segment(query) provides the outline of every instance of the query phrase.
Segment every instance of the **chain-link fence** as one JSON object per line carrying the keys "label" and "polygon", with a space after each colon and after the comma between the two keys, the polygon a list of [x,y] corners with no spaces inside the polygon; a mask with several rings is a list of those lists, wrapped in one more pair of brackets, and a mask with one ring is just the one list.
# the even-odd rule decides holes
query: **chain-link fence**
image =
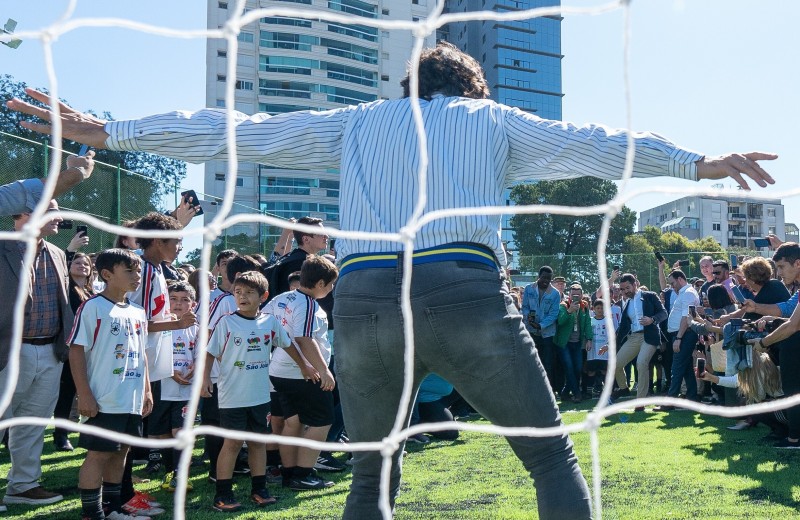
{"label": "chain-link fence", "polygon": [[[57,199],[61,209],[77,211],[89,214],[106,222],[119,225],[152,211],[173,210],[179,201],[179,186],[165,187],[161,182],[139,173],[127,170],[116,165],[96,161],[92,177]],[[47,174],[54,149],[45,142],[33,141],[0,131],[0,184],[26,178],[44,178]],[[271,252],[275,241],[282,231],[277,227],[255,224],[248,227],[248,233],[232,232],[227,228],[217,242],[215,249],[231,248],[248,253],[260,252],[264,254]],[[113,247],[116,235],[89,227],[91,252]],[[75,234],[68,230],[47,239],[63,249]],[[236,202],[233,209],[234,213],[259,213],[259,209]],[[211,205],[218,205],[221,200],[196,190],[200,199]],[[13,229],[11,217],[0,217],[1,229]],[[67,152],[62,159],[62,169],[66,167]]]}

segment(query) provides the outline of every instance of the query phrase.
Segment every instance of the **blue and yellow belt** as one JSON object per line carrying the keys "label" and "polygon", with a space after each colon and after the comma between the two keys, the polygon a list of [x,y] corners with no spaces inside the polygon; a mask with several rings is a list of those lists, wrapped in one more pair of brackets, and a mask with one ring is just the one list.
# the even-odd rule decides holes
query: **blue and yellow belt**
{"label": "blue and yellow belt", "polygon": [[[412,265],[420,265],[428,263],[450,261],[464,261],[480,263],[499,270],[498,263],[492,250],[485,246],[474,243],[464,242],[462,243],[451,243],[414,251],[412,255]],[[396,268],[402,260],[403,252],[350,254],[342,261],[339,273],[340,278],[350,272],[363,269],[380,268]]]}

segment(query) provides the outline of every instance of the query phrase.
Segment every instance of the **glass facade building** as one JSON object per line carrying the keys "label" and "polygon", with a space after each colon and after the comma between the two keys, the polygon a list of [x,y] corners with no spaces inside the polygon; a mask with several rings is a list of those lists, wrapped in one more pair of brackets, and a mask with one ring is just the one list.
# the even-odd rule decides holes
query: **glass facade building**
{"label": "glass facade building", "polygon": [[[514,106],[545,119],[562,120],[562,95],[561,17],[543,17],[530,20],[514,21],[478,21],[450,24],[439,31],[438,38],[449,41],[479,60],[484,69],[491,92],[491,99],[507,105]],[[560,5],[560,0],[498,0],[488,2],[484,0],[451,0],[445,5],[448,12],[458,12],[488,10],[506,12]],[[511,216],[504,216],[502,228],[502,239],[511,255],[512,267],[516,260],[516,248],[511,227],[509,223]],[[510,192],[510,186],[506,193],[507,203]]]}
{"label": "glass facade building", "polygon": [[[245,113],[265,112],[273,114],[312,109],[326,109],[401,96],[400,79],[405,76],[405,69],[413,43],[410,31],[384,31],[359,24],[345,24],[283,16],[263,18],[243,28],[239,34],[235,86],[235,109]],[[544,118],[561,120],[561,71],[560,18],[549,17],[525,21],[505,22],[483,21],[452,24],[441,28],[425,43],[432,46],[438,38],[450,41],[479,60],[484,67],[494,100],[523,109]],[[337,170],[315,171],[280,169],[240,162],[235,195],[237,206],[284,218],[309,215],[324,219],[327,225],[336,227],[339,221],[338,198],[339,183]],[[248,0],[246,9],[274,7],[309,7],[368,18],[422,20],[435,5],[434,0]],[[223,107],[229,55],[225,40],[209,39],[207,43],[207,106]],[[559,0],[447,0],[446,12],[489,10],[511,11],[559,4]],[[223,197],[227,163],[218,161],[206,165],[204,192],[214,197]],[[207,0],[208,28],[222,28],[235,6],[235,1]],[[241,224],[227,230],[231,234],[244,233],[258,237],[263,249],[267,251],[281,230],[264,226]],[[513,237],[505,217],[502,232],[510,250],[514,250]],[[209,222],[216,214],[213,207],[206,217]]]}

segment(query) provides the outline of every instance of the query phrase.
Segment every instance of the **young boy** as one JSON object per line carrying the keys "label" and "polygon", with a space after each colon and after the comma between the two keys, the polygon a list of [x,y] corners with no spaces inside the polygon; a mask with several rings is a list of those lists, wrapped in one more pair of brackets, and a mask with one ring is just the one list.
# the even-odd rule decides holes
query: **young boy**
{"label": "young boy", "polygon": [[[191,397],[191,387],[196,355],[196,340],[198,333],[198,325],[194,324],[184,329],[172,331],[173,359],[173,377],[162,380],[161,388],[162,410],[161,416],[151,415],[150,420],[168,425],[171,429],[171,437],[175,437],[184,424],[185,412],[188,402]],[[196,294],[194,288],[186,282],[169,283],[168,290],[171,310],[178,320],[185,314],[194,308],[196,300]],[[172,456],[172,466],[167,468],[168,472],[161,487],[169,491],[174,491],[176,487],[176,471],[178,466],[181,452],[173,449]],[[192,490],[191,484],[187,482],[187,490]]]}
{"label": "young boy", "polygon": [[[96,258],[96,270],[106,286],[103,292],[87,301],[78,309],[73,328],[68,340],[70,365],[79,400],[78,408],[81,415],[88,417],[86,424],[97,426],[115,432],[142,436],[142,416],[151,413],[153,403],[150,388],[145,350],[148,330],[148,321],[143,309],[127,300],[126,293],[137,289],[141,280],[141,261],[135,253],[122,249],[112,249],[103,252]],[[119,518],[131,518],[124,514],[120,491],[126,456],[129,446],[115,440],[82,433],[78,445],[88,450],[79,473],[78,486],[80,490],[83,518],[91,520]],[[101,497],[108,502],[108,511],[104,513]]]}
{"label": "young boy", "polygon": [[[270,368],[270,379],[275,387],[276,395],[284,420],[281,436],[305,438],[324,442],[334,417],[333,391],[335,380],[328,367],[330,356],[330,348],[327,338],[327,317],[316,300],[328,296],[339,273],[330,261],[318,256],[310,256],[301,266],[300,289],[280,294],[270,301],[268,311],[276,317],[298,345],[302,356],[298,362],[296,349],[275,350]],[[334,484],[317,476],[313,470],[319,456],[319,450],[281,444],[280,449],[282,468],[283,485],[294,490],[322,489]],[[306,375],[312,366],[320,376],[310,378]]]}
{"label": "young boy", "polygon": [[[204,376],[203,397],[210,397],[213,387],[211,380],[211,369],[215,360],[219,362],[219,374],[217,383],[220,423],[223,428],[263,434],[268,433],[269,395],[269,375],[270,354],[273,347],[280,347],[278,351],[292,347],[291,339],[274,317],[259,313],[260,304],[267,298],[268,283],[262,274],[254,270],[238,275],[233,284],[233,292],[238,308],[237,312],[221,317],[215,327],[209,342]],[[224,512],[238,511],[241,507],[232,490],[232,479],[235,462],[243,441],[226,438],[219,455],[216,468],[216,495],[213,502],[213,509]],[[266,488],[266,458],[265,443],[248,441],[249,450],[248,459],[251,470],[251,499],[257,506],[262,507],[276,502]]]}
{"label": "young boy", "polygon": [[[162,267],[162,263],[173,263],[182,249],[182,242],[180,238],[173,239],[149,238],[137,238],[139,245],[143,251],[142,283],[138,290],[129,295],[131,301],[143,307],[148,320],[147,355],[149,372],[154,403],[153,417],[163,417],[168,412],[169,404],[163,405],[161,397],[161,381],[173,376],[172,331],[184,329],[196,323],[196,316],[191,312],[185,313],[179,320],[175,320],[171,312],[167,284]],[[150,212],[136,221],[133,228],[139,230],[181,230],[181,225],[175,218],[156,212]],[[171,434],[169,424],[148,419],[145,423],[145,435],[151,438],[169,438]],[[144,469],[148,474],[155,475],[164,468],[162,453],[160,449],[150,449],[148,466]],[[126,474],[123,498],[133,499],[133,489]],[[168,468],[173,465],[168,459],[165,464]]]}
{"label": "young boy", "polygon": [[596,300],[593,305],[593,316],[591,320],[591,324],[593,332],[592,344],[587,347],[587,362],[586,366],[587,376],[587,387],[592,389],[593,395],[598,395],[602,389],[602,381],[597,381],[596,376],[605,374],[607,366],[608,354],[608,336],[606,326],[602,300]]}

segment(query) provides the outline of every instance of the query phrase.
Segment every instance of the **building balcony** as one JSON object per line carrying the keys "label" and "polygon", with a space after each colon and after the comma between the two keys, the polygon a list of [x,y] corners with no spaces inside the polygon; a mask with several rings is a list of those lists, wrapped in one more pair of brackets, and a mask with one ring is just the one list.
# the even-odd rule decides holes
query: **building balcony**
{"label": "building balcony", "polygon": [[746,214],[742,213],[729,213],[728,215],[728,219],[731,220],[746,220],[747,216]]}
{"label": "building balcony", "polygon": [[737,238],[741,237],[742,238],[746,238],[748,234],[744,231],[729,231],[728,235],[730,239],[731,238]]}

